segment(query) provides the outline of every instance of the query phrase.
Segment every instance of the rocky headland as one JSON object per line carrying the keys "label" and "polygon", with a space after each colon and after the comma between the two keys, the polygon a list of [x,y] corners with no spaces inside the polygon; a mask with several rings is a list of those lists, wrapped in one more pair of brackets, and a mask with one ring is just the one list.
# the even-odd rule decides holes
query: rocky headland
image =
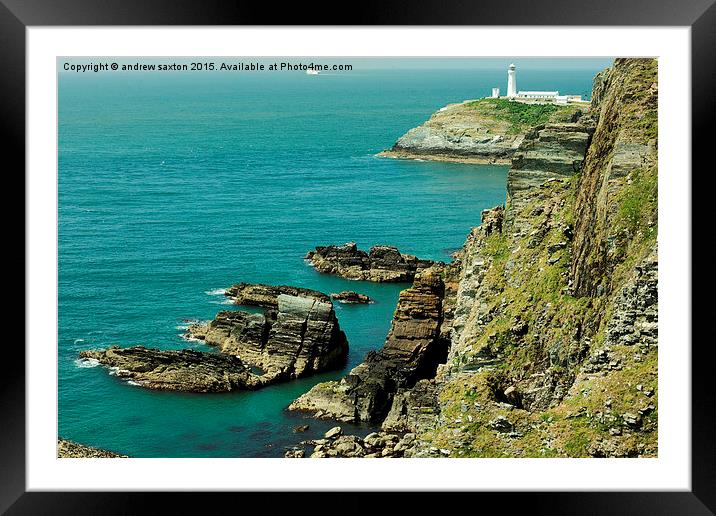
{"label": "rocky headland", "polygon": [[381,152],[380,156],[400,158],[473,163],[486,163],[509,164],[511,159],[522,143],[527,132],[535,126],[541,124],[572,121],[585,107],[530,104],[515,102],[504,99],[485,98],[477,100],[470,100],[446,106],[433,114],[424,124],[410,130],[398,139],[391,149]]}
{"label": "rocky headland", "polygon": [[[414,457],[656,457],[658,440],[658,393],[657,370],[658,327],[657,170],[657,62],[653,59],[617,59],[613,66],[595,77],[590,111],[562,120],[542,120],[527,129],[512,151],[505,206],[483,211],[481,225],[473,228],[451,264],[427,269],[416,276],[414,285],[402,294],[383,350],[372,353],[342,381],[319,384],[290,406],[342,421],[370,421],[382,427],[371,439],[339,434],[314,442],[313,457],[399,456]],[[434,116],[447,120],[449,109]]]}
{"label": "rocky headland", "polygon": [[419,259],[412,255],[401,253],[396,247],[384,245],[372,246],[368,252],[358,249],[355,243],[351,242],[343,245],[317,246],[314,251],[309,251],[305,257],[316,270],[322,273],[336,275],[347,279],[380,282],[412,282],[417,272],[433,265],[435,261]]}
{"label": "rocky headland", "polygon": [[57,444],[57,458],[126,458],[129,456],[119,454],[99,448],[83,445],[72,441],[60,438]]}
{"label": "rocky headland", "polygon": [[187,336],[198,339],[218,348],[219,354],[190,350],[166,351],[138,346],[127,348],[112,347],[106,350],[83,351],[79,354],[82,359],[95,360],[111,369],[116,376],[129,380],[140,386],[153,389],[198,392],[223,392],[241,389],[254,389],[281,381],[297,378],[339,367],[344,363],[348,353],[348,341],[340,327],[330,298],[323,293],[291,287],[270,287],[265,285],[239,284],[226,291],[243,303],[268,307],[264,314],[239,311],[222,311],[210,322],[193,324],[187,330]]}

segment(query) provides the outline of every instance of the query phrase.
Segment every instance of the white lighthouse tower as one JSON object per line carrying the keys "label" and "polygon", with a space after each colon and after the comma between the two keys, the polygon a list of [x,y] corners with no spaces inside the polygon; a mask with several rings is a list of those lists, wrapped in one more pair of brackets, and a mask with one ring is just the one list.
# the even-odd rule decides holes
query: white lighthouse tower
{"label": "white lighthouse tower", "polygon": [[517,93],[516,84],[516,78],[515,71],[516,67],[513,62],[508,68],[508,74],[507,97],[512,98],[516,97]]}

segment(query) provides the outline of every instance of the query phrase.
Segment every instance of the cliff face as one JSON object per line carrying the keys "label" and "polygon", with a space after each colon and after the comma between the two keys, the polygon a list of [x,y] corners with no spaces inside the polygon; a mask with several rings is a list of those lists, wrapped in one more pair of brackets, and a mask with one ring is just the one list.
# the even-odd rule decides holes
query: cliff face
{"label": "cliff face", "polygon": [[484,211],[481,225],[473,229],[451,267],[453,278],[445,283],[442,305],[442,327],[449,342],[447,358],[432,377],[423,375],[411,385],[397,385],[381,430],[415,436],[401,453],[405,456],[504,457],[620,457],[657,456],[657,423],[658,264],[657,251],[657,62],[650,59],[618,59],[613,67],[595,77],[591,112],[566,122],[540,123],[527,132],[513,156],[506,206]]}
{"label": "cliff face", "polygon": [[[415,447],[415,455],[430,455],[430,448],[449,449],[454,456],[654,456],[657,452],[657,281],[656,110],[657,104],[656,61],[644,59],[623,59],[596,78],[592,110],[575,123],[538,127],[530,133],[516,153],[508,178],[508,199],[504,212],[500,208],[484,213],[482,225],[472,231],[460,255],[461,271],[448,359],[431,384],[427,381],[418,393],[400,393],[401,404],[386,421],[386,426],[418,432],[422,444]],[[421,407],[429,406],[435,417],[418,419],[414,415],[426,411],[411,409],[411,397]]]}

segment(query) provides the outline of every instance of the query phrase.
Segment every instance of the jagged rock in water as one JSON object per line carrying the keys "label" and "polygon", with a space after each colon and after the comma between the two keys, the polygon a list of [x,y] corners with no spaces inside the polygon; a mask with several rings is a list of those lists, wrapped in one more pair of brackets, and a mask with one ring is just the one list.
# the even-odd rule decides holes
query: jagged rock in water
{"label": "jagged rock in water", "polygon": [[99,448],[83,445],[72,441],[60,438],[57,445],[57,458],[126,458],[129,456],[119,454]]}
{"label": "jagged rock in water", "polygon": [[257,306],[272,309],[278,308],[278,296],[283,294],[293,296],[314,298],[326,302],[331,300],[325,293],[310,289],[284,285],[276,286],[262,284],[242,283],[238,283],[225,290],[225,296],[232,298],[237,305],[252,306]]}
{"label": "jagged rock in water", "polygon": [[339,293],[332,293],[331,296],[332,299],[339,302],[349,304],[367,304],[372,302],[369,296],[365,295],[352,291],[343,291]]}
{"label": "jagged rock in water", "polygon": [[432,377],[438,364],[444,360],[447,352],[447,343],[440,332],[443,319],[442,309],[445,286],[442,278],[445,266],[435,266],[417,273],[413,287],[401,292],[389,334],[382,350],[369,352],[365,360],[339,382],[328,382],[317,385],[290,405],[288,409],[320,413],[325,417],[345,421],[376,421],[382,419],[388,411],[394,394],[398,388],[412,386],[418,379]]}
{"label": "jagged rock in water", "polygon": [[412,255],[400,253],[398,249],[392,246],[374,246],[367,252],[358,249],[356,244],[351,242],[340,246],[317,246],[315,251],[309,251],[305,257],[319,272],[337,275],[349,279],[379,282],[411,282],[418,271],[426,268],[437,262],[429,260],[421,260]]}
{"label": "jagged rock in water", "polygon": [[192,337],[204,340],[207,344],[218,347],[222,353],[238,356],[244,363],[261,369],[267,377],[296,378],[343,365],[348,352],[348,344],[344,333],[340,328],[332,303],[328,297],[307,297],[279,294],[276,298],[276,310],[269,310],[264,314],[255,314],[239,311],[222,311],[209,323],[190,326],[186,333]]}
{"label": "jagged rock in water", "polygon": [[82,351],[79,355],[81,359],[97,360],[100,364],[110,367],[112,372],[118,377],[129,380],[140,386],[151,389],[196,392],[224,392],[242,389],[251,389],[261,386],[264,380],[260,377],[252,374],[247,366],[238,358],[230,355],[186,350],[173,351],[152,349],[141,346],[122,348],[114,346],[104,350],[94,350]]}

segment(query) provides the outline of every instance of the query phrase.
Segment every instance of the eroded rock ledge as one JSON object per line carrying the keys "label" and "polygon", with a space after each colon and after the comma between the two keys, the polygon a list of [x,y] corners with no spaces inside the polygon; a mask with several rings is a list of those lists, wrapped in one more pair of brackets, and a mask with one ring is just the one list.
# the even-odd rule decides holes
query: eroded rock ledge
{"label": "eroded rock ledge", "polygon": [[140,386],[151,389],[196,392],[226,392],[241,389],[252,389],[262,385],[262,380],[260,376],[252,374],[249,368],[238,358],[231,355],[184,350],[162,350],[136,346],[125,348],[114,346],[104,350],[90,350],[80,352],[80,359],[97,360],[100,364],[110,367],[117,377],[129,380]]}
{"label": "eroded rock ledge", "polygon": [[289,410],[308,411],[319,417],[349,422],[369,421],[373,422],[381,420],[389,410],[396,389],[413,386],[418,379],[432,376],[440,362],[444,362],[447,352],[448,341],[445,337],[449,332],[442,326],[445,319],[443,303],[449,266],[436,265],[417,273],[412,287],[401,292],[390,331],[382,350],[369,352],[364,361],[339,382],[326,382],[317,385],[290,405]]}
{"label": "eroded rock ledge", "polygon": [[348,279],[381,282],[412,282],[417,272],[439,262],[419,259],[412,255],[401,253],[396,247],[382,245],[374,246],[367,252],[358,249],[355,243],[351,242],[343,245],[317,246],[315,250],[308,252],[305,257],[317,271],[328,274],[334,274]]}
{"label": "eroded rock ledge", "polygon": [[[340,328],[330,298],[319,292],[291,287],[271,287],[264,285],[241,284],[232,288],[235,296],[269,308],[264,314],[239,311],[221,311],[210,323],[197,323],[188,328],[187,335],[217,347],[221,353],[212,353],[189,350],[167,351],[139,346],[127,348],[112,347],[107,350],[82,351],[79,358],[96,361],[111,368],[114,374],[147,388],[196,392],[223,392],[241,389],[253,389],[281,381],[305,376],[341,366],[347,357],[348,347],[346,336]],[[299,296],[281,293],[287,291],[306,294]]]}

